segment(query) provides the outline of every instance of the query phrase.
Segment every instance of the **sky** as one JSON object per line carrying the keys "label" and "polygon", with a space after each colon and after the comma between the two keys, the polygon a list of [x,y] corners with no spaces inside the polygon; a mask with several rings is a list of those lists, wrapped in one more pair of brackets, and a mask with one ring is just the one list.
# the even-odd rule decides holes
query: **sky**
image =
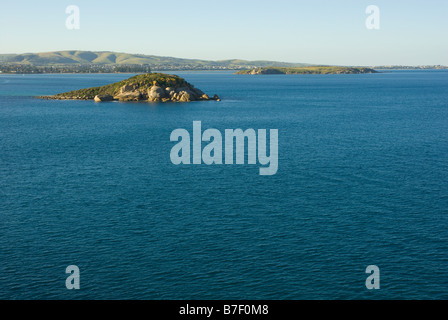
{"label": "sky", "polygon": [[[448,65],[448,1],[444,0],[271,0],[171,0],[167,1],[139,0],[118,1],[112,0],[38,0],[0,0],[0,53],[16,53],[76,50],[109,51],[210,60],[238,59],[253,60],[270,60],[302,63],[344,65]],[[73,4],[79,7],[80,28],[71,30],[66,27],[66,7]],[[366,7],[375,4],[379,9],[379,29],[367,29],[366,22],[367,16]]]}

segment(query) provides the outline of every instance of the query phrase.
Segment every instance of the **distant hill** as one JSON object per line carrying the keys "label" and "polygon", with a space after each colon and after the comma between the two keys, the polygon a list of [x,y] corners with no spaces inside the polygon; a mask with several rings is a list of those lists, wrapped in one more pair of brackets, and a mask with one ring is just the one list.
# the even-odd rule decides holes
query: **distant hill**
{"label": "distant hill", "polygon": [[276,67],[260,68],[256,68],[249,70],[241,70],[236,72],[236,74],[255,75],[264,75],[287,74],[350,74],[373,73],[377,73],[377,71],[369,68],[349,67],[327,66],[314,66],[310,67]]}
{"label": "distant hill", "polygon": [[249,61],[236,59],[216,61],[207,60],[187,59],[149,55],[121,53],[106,51],[57,51],[53,52],[32,53],[16,54],[0,54],[0,63],[5,64],[39,66],[86,65],[142,65],[149,64],[153,70],[164,68],[171,69],[236,69],[260,67],[272,66],[279,67],[297,67],[309,65],[300,63],[289,63],[273,61]]}

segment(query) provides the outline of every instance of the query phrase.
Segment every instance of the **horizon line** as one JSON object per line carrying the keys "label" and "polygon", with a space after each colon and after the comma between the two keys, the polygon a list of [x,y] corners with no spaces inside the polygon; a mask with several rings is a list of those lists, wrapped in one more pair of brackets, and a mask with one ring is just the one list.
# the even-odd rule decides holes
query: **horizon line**
{"label": "horizon line", "polygon": [[93,50],[71,49],[62,49],[64,50],[42,51],[33,52],[11,53],[0,53],[0,55],[11,55],[34,54],[45,53],[68,52],[74,51],[89,52],[93,52],[104,53],[106,52],[123,54],[138,55],[158,57],[179,59],[188,60],[197,60],[211,62],[216,62],[238,60],[250,62],[276,62],[280,63],[301,64],[306,64],[318,66],[318,65],[327,66],[380,66],[391,67],[395,66],[412,67],[437,66],[448,66],[448,65],[434,63],[432,64],[411,64],[413,65],[405,64],[374,64],[352,65],[327,64],[323,63],[297,62],[267,59],[257,59],[253,60],[251,59],[231,58],[223,59],[215,60],[217,59],[190,58],[186,58],[167,55],[158,55],[143,53],[138,53],[124,52],[108,50]]}

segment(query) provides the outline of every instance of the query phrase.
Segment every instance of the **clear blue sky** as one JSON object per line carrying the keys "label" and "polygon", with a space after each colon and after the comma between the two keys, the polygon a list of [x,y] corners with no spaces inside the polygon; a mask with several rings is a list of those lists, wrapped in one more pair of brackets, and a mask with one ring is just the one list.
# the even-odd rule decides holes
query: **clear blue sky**
{"label": "clear blue sky", "polygon": [[[252,60],[270,60],[324,64],[351,65],[370,65],[393,64],[409,65],[440,64],[448,65],[448,0],[315,0],[311,1],[289,0],[227,0],[223,1],[209,0],[130,1],[82,0],[3,1],[0,7],[0,53],[15,53],[69,50],[88,50],[111,51],[214,60],[236,58]],[[80,30],[69,30],[64,26],[67,15],[64,11],[68,5],[78,5],[80,9]],[[365,27],[366,7],[372,4],[380,7],[380,30],[369,30]]]}

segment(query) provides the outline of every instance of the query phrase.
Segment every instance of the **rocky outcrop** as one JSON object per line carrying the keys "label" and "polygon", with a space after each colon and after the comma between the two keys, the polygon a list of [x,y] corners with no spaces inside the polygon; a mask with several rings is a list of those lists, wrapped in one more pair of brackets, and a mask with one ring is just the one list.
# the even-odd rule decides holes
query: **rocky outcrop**
{"label": "rocky outcrop", "polygon": [[169,87],[165,87],[155,84],[144,92],[137,87],[129,87],[127,84],[120,89],[120,93],[113,98],[113,100],[126,101],[142,101],[142,100],[150,102],[187,102],[205,100],[216,100],[220,99],[216,95],[211,99],[205,93],[198,89],[197,89],[190,85],[177,88]]}
{"label": "rocky outcrop", "polygon": [[220,101],[219,97],[215,95],[211,98],[202,91],[196,88],[178,76],[163,74],[146,74],[135,76],[129,79],[105,86],[78,90],[73,91],[52,96],[46,96],[40,98],[65,100],[69,99],[80,100],[88,100],[92,99],[96,102],[114,101],[136,101],[159,102],[184,102],[214,100]]}
{"label": "rocky outcrop", "polygon": [[162,101],[167,98],[168,93],[167,92],[163,87],[159,86],[157,84],[147,90],[147,100],[150,102],[158,102]]}
{"label": "rocky outcrop", "polygon": [[112,101],[115,99],[110,95],[97,95],[94,97],[94,101],[97,102],[101,102]]}
{"label": "rocky outcrop", "polygon": [[218,96],[216,95],[212,98],[200,90],[191,85],[188,85],[176,88],[172,87],[165,87],[161,86],[157,83],[154,83],[151,87],[146,90],[146,92],[141,90],[138,86],[125,85],[120,88],[120,92],[118,95],[114,96],[112,100],[127,101],[137,101],[160,102],[186,102],[206,100],[220,100]]}
{"label": "rocky outcrop", "polygon": [[142,100],[142,95],[140,91],[136,90],[129,90],[126,88],[121,88],[121,92],[117,95],[113,97],[113,100],[126,101],[138,101]]}

